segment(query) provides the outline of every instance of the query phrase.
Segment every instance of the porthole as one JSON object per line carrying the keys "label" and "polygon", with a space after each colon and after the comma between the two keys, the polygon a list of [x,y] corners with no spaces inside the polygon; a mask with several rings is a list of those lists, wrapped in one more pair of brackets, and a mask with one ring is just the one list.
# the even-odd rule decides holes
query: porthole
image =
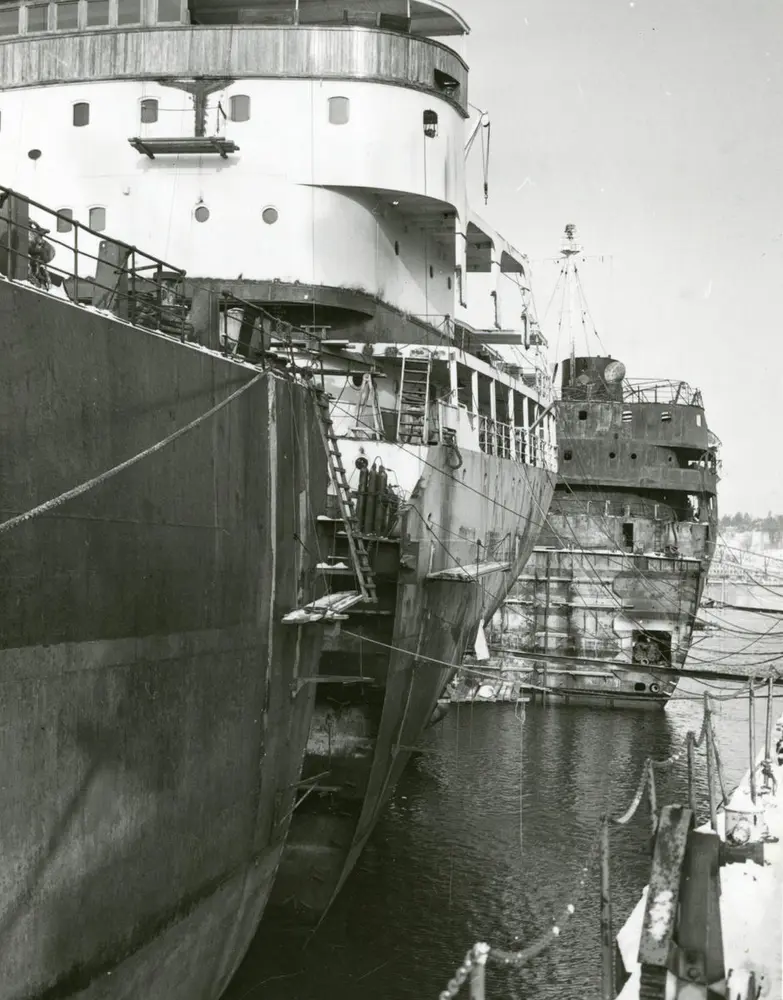
{"label": "porthole", "polygon": [[612,459],[616,458],[616,453],[613,451],[609,453],[609,458]]}
{"label": "porthole", "polygon": [[36,161],[40,158],[42,154],[40,149],[35,148],[29,150],[27,155],[31,160]]}
{"label": "porthole", "polygon": [[632,460],[636,460],[637,458],[637,453],[631,453],[630,457]]}
{"label": "porthole", "polygon": [[278,210],[272,206],[268,206],[262,210],[262,219],[266,224],[271,225],[277,222],[279,217]]}
{"label": "porthole", "polygon": [[572,451],[570,450],[564,450],[563,455],[564,462],[565,461],[570,461],[572,458]]}
{"label": "porthole", "polygon": [[204,205],[198,205],[194,212],[194,216],[196,220],[201,223],[206,222],[210,216],[210,212],[208,208]]}

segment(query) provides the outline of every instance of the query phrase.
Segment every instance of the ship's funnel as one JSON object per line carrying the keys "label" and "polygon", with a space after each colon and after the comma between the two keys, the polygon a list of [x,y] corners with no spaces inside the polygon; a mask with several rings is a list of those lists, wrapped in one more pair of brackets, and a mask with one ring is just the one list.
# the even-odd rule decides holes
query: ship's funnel
{"label": "ship's funnel", "polygon": [[622,380],[625,374],[625,366],[611,357],[576,357],[565,359],[562,363],[562,396],[563,400],[608,401],[622,402],[623,396]]}

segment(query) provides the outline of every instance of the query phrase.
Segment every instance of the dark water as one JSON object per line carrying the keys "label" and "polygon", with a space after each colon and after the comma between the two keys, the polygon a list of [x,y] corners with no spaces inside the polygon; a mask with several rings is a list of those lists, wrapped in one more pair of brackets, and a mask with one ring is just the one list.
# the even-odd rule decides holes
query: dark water
{"label": "dark water", "polygon": [[[346,888],[317,933],[307,941],[299,931],[266,924],[226,996],[230,1000],[320,1000],[339,996],[343,1000],[436,1000],[469,947],[478,939],[503,947],[517,937],[524,945],[547,929],[570,901],[576,908],[558,942],[522,970],[489,970],[488,1000],[557,1000],[598,998],[600,978],[597,859],[594,850],[600,816],[606,809],[619,814],[631,802],[645,757],[664,758],[685,746],[687,730],[701,727],[703,684],[688,680],[664,712],[528,707],[522,717],[514,706],[453,706],[445,721],[427,733]],[[723,628],[700,634],[692,656],[701,665],[760,664],[783,651],[783,621],[752,614],[721,612],[711,616]],[[633,907],[649,874],[649,813],[644,805],[627,827],[611,831],[612,878],[616,930]],[[728,785],[735,785],[748,765],[748,704],[746,698],[718,702],[715,720]],[[669,771],[658,773],[658,803],[687,802],[687,767],[685,754]],[[697,753],[698,795],[702,818],[706,816],[706,778],[703,752]],[[763,745],[766,699],[757,699],[757,747]],[[729,693],[740,686],[717,681],[708,686],[713,694]],[[774,719],[783,712],[783,697],[775,703]]]}

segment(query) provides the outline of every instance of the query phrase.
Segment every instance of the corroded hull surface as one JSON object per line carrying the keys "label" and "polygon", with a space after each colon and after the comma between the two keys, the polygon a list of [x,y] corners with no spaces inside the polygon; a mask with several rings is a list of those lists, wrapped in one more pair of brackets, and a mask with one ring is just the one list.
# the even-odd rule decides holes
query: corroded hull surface
{"label": "corroded hull surface", "polygon": [[[378,611],[359,611],[327,637],[314,718],[303,775],[313,779],[313,795],[296,811],[271,900],[306,922],[316,922],[325,914],[357,860],[420,735],[432,717],[439,697],[482,620],[488,621],[528,559],[544,519],[554,487],[554,474],[487,455],[463,452],[463,466],[454,473],[448,448],[440,446],[427,449],[422,477],[412,495],[398,544],[376,553],[379,588]],[[444,560],[467,570],[462,582],[437,577]],[[329,675],[356,675],[356,685],[329,685]],[[488,557],[488,539],[496,539],[496,555]],[[362,697],[351,698],[350,689],[362,687]],[[498,560],[499,540],[505,555]]]}
{"label": "corroded hull surface", "polygon": [[[494,623],[491,641],[495,655],[492,666],[537,701],[574,704],[599,703],[609,707],[664,707],[676,687],[677,678],[668,671],[684,668],[709,565],[709,525],[694,523],[679,526],[679,542],[689,556],[623,552],[606,544],[617,535],[617,518],[600,514],[579,517],[550,514],[551,535],[571,541],[570,548],[537,548]],[[597,540],[603,540],[605,548],[578,547]],[[648,523],[636,519],[637,533]],[[537,650],[547,655],[536,659]]]}
{"label": "corroded hull surface", "polygon": [[[300,630],[280,624],[283,614],[311,595],[315,524],[312,514],[324,509],[327,478],[312,396],[293,382],[266,373],[241,396],[174,443],[51,512],[0,534],[0,722],[4,767],[0,791],[2,826],[0,858],[0,995],[6,1000],[65,997],[212,1000],[221,994],[249,943],[264,907],[286,834],[308,733],[313,697],[307,685],[292,697],[294,680],[315,672],[323,633],[319,625]],[[255,370],[0,280],[1,520],[6,520],[132,457],[202,414],[257,375]]]}

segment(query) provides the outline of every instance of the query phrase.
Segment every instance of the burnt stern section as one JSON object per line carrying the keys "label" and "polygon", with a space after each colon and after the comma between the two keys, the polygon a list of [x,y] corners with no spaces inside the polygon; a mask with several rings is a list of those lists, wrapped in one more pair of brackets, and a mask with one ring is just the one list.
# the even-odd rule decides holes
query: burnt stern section
{"label": "burnt stern section", "polygon": [[547,522],[532,557],[492,625],[490,637],[495,667],[537,698],[625,706],[664,705],[676,686],[677,676],[664,671],[684,670],[694,625],[716,541],[717,523],[717,438],[709,431],[700,393],[681,382],[627,381],[622,366],[610,358],[577,358],[563,363],[562,401],[558,404],[560,475]]}

